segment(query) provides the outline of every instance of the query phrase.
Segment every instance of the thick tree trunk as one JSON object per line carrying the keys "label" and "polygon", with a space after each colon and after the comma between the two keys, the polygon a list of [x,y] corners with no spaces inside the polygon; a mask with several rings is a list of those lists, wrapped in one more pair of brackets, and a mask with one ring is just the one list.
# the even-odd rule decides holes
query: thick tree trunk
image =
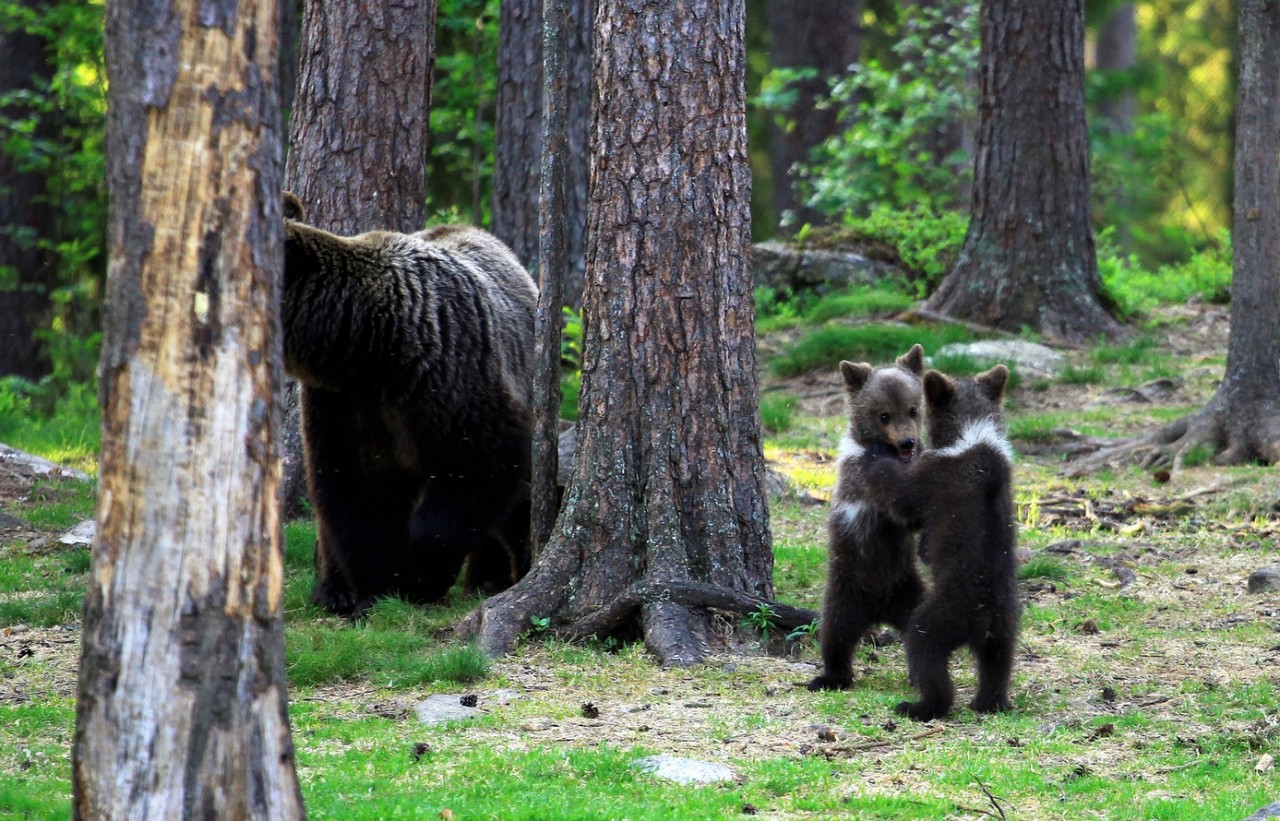
{"label": "thick tree trunk", "polygon": [[[431,74],[434,62],[435,0],[408,0],[396,3],[378,2],[306,0],[300,49],[298,86],[290,121],[290,147],[284,186],[298,196],[307,212],[307,222],[344,237],[379,228],[413,233],[425,225]],[[299,511],[305,480],[301,419],[307,390],[290,383],[287,392],[284,449],[283,507],[291,515]]]}
{"label": "thick tree trunk", "polygon": [[276,444],[281,366],[278,308],[283,249],[275,2],[236,7],[117,0],[107,6],[107,61],[111,85],[108,134],[110,272],[101,368],[103,424],[97,532],[86,599],[73,763],[74,817],[78,819],[301,818],[303,813],[287,716],[282,604],[282,532],[278,515]]}
{"label": "thick tree trunk", "polygon": [[535,616],[546,616],[565,630],[611,607],[618,618],[592,624],[597,635],[633,636],[642,631],[648,648],[664,663],[688,664],[704,658],[714,634],[706,603],[680,586],[692,582],[764,599],[772,596],[772,561],[757,399],[749,220],[750,185],[746,141],[742,3],[651,4],[629,0],[602,5],[597,11],[591,189],[588,217],[588,263],[584,305],[584,363],[576,468],[553,539],[524,581],[482,604],[461,626],[491,652],[506,652]]}
{"label": "thick tree trunk", "polygon": [[[6,151],[0,151],[0,376],[17,375],[35,381],[49,372],[50,362],[35,332],[50,325],[52,306],[50,293],[56,284],[54,260],[49,252],[39,247],[38,240],[52,241],[55,228],[54,212],[47,199],[46,181],[42,174],[21,169],[23,158],[12,156]],[[17,92],[30,92],[50,82],[54,68],[46,53],[49,45],[42,36],[16,31],[0,31],[0,91],[0,97]],[[28,118],[30,110],[18,103],[0,106],[0,123]],[[49,139],[52,125],[47,115],[41,115],[34,138]],[[38,14],[47,13],[47,3],[41,1],[24,3]],[[0,138],[5,138],[5,129],[0,124]]]}
{"label": "thick tree trunk", "polygon": [[[497,105],[495,131],[493,191],[491,201],[490,231],[510,246],[524,265],[537,277],[539,273],[539,207],[543,98],[543,25],[541,0],[502,0],[500,12]],[[566,206],[562,218],[569,266],[564,273],[565,302],[573,306],[580,306],[584,267],[588,159],[587,142],[591,116],[591,44],[595,0],[570,0],[567,18],[566,99],[566,130],[567,152],[561,159],[564,165]]]}
{"label": "thick tree trunk", "polygon": [[772,122],[770,134],[770,159],[776,212],[781,216],[788,212],[794,214],[791,224],[795,229],[805,224],[821,225],[827,221],[821,214],[797,200],[794,188],[796,164],[808,163],[813,149],[835,133],[840,126],[835,108],[818,107],[817,103],[828,96],[830,79],[843,74],[860,56],[861,36],[859,21],[863,0],[768,0],[768,15],[771,38],[770,61],[774,68],[814,68],[818,76],[796,83],[797,100],[789,110],[780,113],[789,123],[786,128]]}
{"label": "thick tree trunk", "polygon": [[1121,334],[1121,328],[1102,306],[1089,200],[1088,143],[1084,114],[1083,0],[983,0],[981,11],[980,109],[971,220],[966,239],[956,266],[927,303],[928,310],[1012,331],[1030,328],[1053,340],[1075,343]]}
{"label": "thick tree trunk", "polygon": [[1255,460],[1270,464],[1280,463],[1280,6],[1269,0],[1241,0],[1239,7],[1239,60],[1233,237],[1234,250],[1231,313],[1226,372],[1223,383],[1202,409],[1140,438],[1112,446],[1083,458],[1082,467],[1096,468],[1136,459],[1149,466],[1172,463],[1176,471],[1188,451],[1203,445],[1214,447],[1218,464],[1237,464]]}

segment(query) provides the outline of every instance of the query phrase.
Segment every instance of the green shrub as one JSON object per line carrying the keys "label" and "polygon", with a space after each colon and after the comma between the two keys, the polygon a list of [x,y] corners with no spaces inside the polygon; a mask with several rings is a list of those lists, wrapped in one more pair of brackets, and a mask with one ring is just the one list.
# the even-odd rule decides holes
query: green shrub
{"label": "green shrub", "polygon": [[779,376],[793,376],[819,369],[835,369],[842,359],[883,364],[891,362],[918,342],[924,346],[926,353],[954,342],[972,341],[972,334],[959,325],[917,326],[873,324],[857,326],[829,324],[807,334],[796,341],[771,362],[772,369]]}
{"label": "green shrub", "polygon": [[1195,254],[1184,262],[1163,266],[1153,272],[1144,269],[1135,257],[1118,255],[1108,247],[1105,235],[1100,242],[1098,261],[1104,295],[1115,304],[1123,316],[1136,316],[1157,306],[1183,304],[1194,297],[1215,304],[1229,302],[1232,273],[1232,248],[1229,232],[1223,231],[1219,236],[1217,244]]}
{"label": "green shrub", "polygon": [[793,421],[793,415],[797,402],[797,398],[791,395],[782,393],[766,393],[761,396],[760,403],[760,414],[763,426],[769,431],[775,433],[785,432],[791,428]]}

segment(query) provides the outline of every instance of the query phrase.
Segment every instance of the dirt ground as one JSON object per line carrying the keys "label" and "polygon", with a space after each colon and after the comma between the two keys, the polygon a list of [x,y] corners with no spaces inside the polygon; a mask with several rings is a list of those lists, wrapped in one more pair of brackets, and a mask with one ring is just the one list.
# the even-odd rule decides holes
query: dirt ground
{"label": "dirt ground", "polygon": [[[1042,718],[1046,725],[1122,714],[1138,705],[1150,715],[1177,714],[1179,688],[1191,675],[1210,686],[1267,679],[1280,684],[1280,595],[1246,593],[1248,574],[1275,559],[1274,542],[1280,527],[1280,483],[1271,471],[1196,467],[1163,483],[1142,475],[1074,476],[1061,451],[1071,436],[1019,450],[1020,510],[1035,505],[1037,519],[1022,527],[1030,552],[1085,570],[1083,584],[1094,590],[1113,590],[1154,606],[1158,621],[1143,628],[1167,626],[1171,634],[1191,620],[1205,622],[1210,631],[1244,623],[1269,623],[1277,629],[1272,646],[1173,638],[1137,648],[1122,630],[1105,632],[1084,622],[1052,635],[1028,629],[1021,642],[1015,689],[1031,697],[1050,691],[1066,693],[1066,710]],[[654,669],[650,664],[565,671],[553,649],[530,645],[493,665],[493,675],[474,689],[482,712],[507,712],[515,721],[475,727],[476,741],[518,748],[550,744],[652,746],[672,754],[707,758],[738,757],[894,755],[925,735],[982,732],[980,725],[896,725],[881,715],[854,716],[842,730],[812,719],[802,686],[816,671],[812,650],[799,657],[757,654],[714,659],[704,672]],[[1193,305],[1168,311],[1156,333],[1160,347],[1185,363],[1182,377],[1156,385],[1097,386],[1023,383],[1012,397],[1018,413],[1073,412],[1103,406],[1124,406],[1116,434],[1135,433],[1150,427],[1150,413],[1162,407],[1195,407],[1211,394],[1222,367],[1205,363],[1225,351],[1228,313],[1221,306]],[[0,627],[0,704],[75,695],[79,635],[76,624],[48,628]],[[21,551],[61,550],[56,534],[30,526],[11,514],[38,494],[46,499],[59,493],[57,480],[13,461],[0,459],[0,543]],[[330,705],[334,715],[373,714],[411,721],[411,704],[426,693],[384,693],[362,686],[335,686],[308,691],[305,700]],[[800,413],[827,416],[842,414],[842,394],[834,376],[818,374],[790,380],[782,387],[800,397]],[[1035,579],[1023,583],[1028,604],[1062,602],[1081,590]],[[891,645],[858,658],[862,675],[902,668],[901,648]],[[1238,733],[1272,740],[1280,733],[1273,718],[1237,728]],[[1232,499],[1253,500],[1261,512],[1251,517],[1231,516]],[[809,534],[821,532],[821,510],[791,526]],[[850,721],[876,730],[874,741],[847,729]],[[755,725],[743,722],[744,702],[764,718]],[[830,452],[815,451],[798,459],[830,460]],[[1083,352],[1065,352],[1083,363]],[[1186,726],[1190,738],[1201,728]]]}

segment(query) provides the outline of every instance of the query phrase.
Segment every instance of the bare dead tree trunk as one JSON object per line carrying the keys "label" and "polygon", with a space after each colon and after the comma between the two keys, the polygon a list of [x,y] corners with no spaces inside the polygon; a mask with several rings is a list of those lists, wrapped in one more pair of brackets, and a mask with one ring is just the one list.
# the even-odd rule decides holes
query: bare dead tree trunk
{"label": "bare dead tree trunk", "polygon": [[1269,0],[1241,0],[1239,7],[1239,74],[1237,112],[1231,320],[1225,377],[1218,390],[1202,409],[1140,438],[1112,446],[1085,457],[1080,464],[1088,469],[1136,459],[1149,466],[1171,463],[1176,471],[1188,451],[1203,445],[1214,447],[1218,464],[1236,464],[1257,460],[1270,464],[1280,463],[1280,6]]}
{"label": "bare dead tree trunk", "polygon": [[829,95],[829,79],[843,75],[859,57],[861,48],[860,18],[863,0],[768,0],[768,17],[771,39],[770,58],[773,68],[813,68],[817,76],[796,83],[797,101],[788,111],[780,112],[788,122],[787,128],[772,122],[770,133],[770,161],[774,183],[774,206],[779,216],[789,211],[794,214],[793,224],[796,229],[805,224],[821,225],[827,223],[822,214],[798,201],[794,189],[794,167],[809,161],[814,148],[833,135],[840,126],[837,109],[820,107],[818,103]]}
{"label": "bare dead tree trunk", "polygon": [[[500,14],[498,81],[490,230],[510,246],[524,265],[538,276],[539,272],[539,208],[543,99],[543,0],[502,0]],[[566,29],[566,154],[559,160],[564,164],[566,205],[562,216],[569,266],[564,270],[564,301],[575,307],[581,303],[584,262],[588,164],[587,140],[590,122],[592,28],[595,0],[569,0]]]}
{"label": "bare dead tree trunk", "polygon": [[1053,340],[1077,343],[1123,332],[1102,304],[1089,197],[1088,141],[1084,115],[1083,0],[984,0],[981,7],[980,106],[971,220],[958,263],[926,304],[931,311],[1007,330],[1033,329]]}
{"label": "bare dead tree trunk", "polygon": [[[491,653],[507,652],[535,615],[548,617],[566,634],[587,623],[595,635],[644,636],[647,647],[665,664],[688,664],[703,660],[714,638],[710,610],[733,603],[745,609],[773,596],[772,563],[757,396],[749,219],[750,186],[745,123],[743,4],[699,0],[677,5],[626,1],[601,5],[597,16],[587,282],[584,294],[584,365],[576,470],[552,539],[528,577],[484,603],[459,626]],[[718,599],[704,595],[707,587],[725,594]]]}
{"label": "bare dead tree trunk", "polygon": [[[56,285],[54,258],[38,242],[52,240],[56,225],[54,212],[47,198],[47,182],[43,174],[22,168],[23,159],[0,149],[0,376],[13,374],[36,381],[50,371],[50,362],[35,332],[48,326],[52,317],[51,292]],[[42,36],[21,31],[0,31],[0,92],[0,96],[33,90],[51,80],[54,68],[47,54],[48,44]],[[5,122],[23,120],[31,113],[18,102],[0,106],[0,142],[7,140]],[[38,139],[51,139],[51,117],[41,113],[34,136]],[[40,0],[29,1],[21,4],[37,14],[47,14],[48,4]]]}
{"label": "bare dead tree trunk", "polygon": [[108,131],[110,273],[101,368],[103,421],[98,524],[85,607],[73,765],[75,819],[303,818],[288,722],[283,640],[282,531],[278,514],[276,441],[282,360],[279,339],[279,282],[283,259],[283,223],[279,191],[281,151],[277,78],[277,6],[272,2],[240,7],[120,0],[107,6],[107,60],[111,86]]}
{"label": "bare dead tree trunk", "polygon": [[[435,0],[363,3],[356,0],[306,0],[301,43],[298,87],[290,122],[290,149],[285,175],[285,187],[296,193],[307,211],[307,222],[344,237],[379,228],[413,233],[425,225],[431,74],[434,63]],[[307,391],[290,381],[286,399],[287,416],[284,437],[284,511],[296,514],[305,483],[301,420]]]}

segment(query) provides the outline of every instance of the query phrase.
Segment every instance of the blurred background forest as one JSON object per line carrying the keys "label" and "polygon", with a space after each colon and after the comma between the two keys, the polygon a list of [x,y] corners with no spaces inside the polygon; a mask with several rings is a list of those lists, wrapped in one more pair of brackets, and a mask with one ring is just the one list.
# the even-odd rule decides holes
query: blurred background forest
{"label": "blurred background forest", "polygon": [[[977,93],[978,3],[959,0],[865,0],[858,2],[747,0],[748,92],[755,239],[856,236],[887,244],[920,273],[920,297],[940,280],[965,234]],[[105,92],[102,1],[0,0],[0,264],[0,440],[6,415],[95,406],[100,306],[106,264],[104,156]],[[1222,282],[1222,299],[1229,279],[1236,28],[1235,4],[1229,0],[1087,0],[1087,90],[1094,217],[1104,289],[1122,313],[1139,303],[1141,295],[1113,292],[1118,270],[1126,283],[1158,283],[1168,271]],[[430,221],[465,220],[488,226],[493,184],[499,48],[500,0],[439,0],[428,176]],[[284,87],[291,90],[294,54],[281,54]],[[285,10],[285,30],[300,26],[300,4]],[[839,49],[814,38],[839,38]]]}

